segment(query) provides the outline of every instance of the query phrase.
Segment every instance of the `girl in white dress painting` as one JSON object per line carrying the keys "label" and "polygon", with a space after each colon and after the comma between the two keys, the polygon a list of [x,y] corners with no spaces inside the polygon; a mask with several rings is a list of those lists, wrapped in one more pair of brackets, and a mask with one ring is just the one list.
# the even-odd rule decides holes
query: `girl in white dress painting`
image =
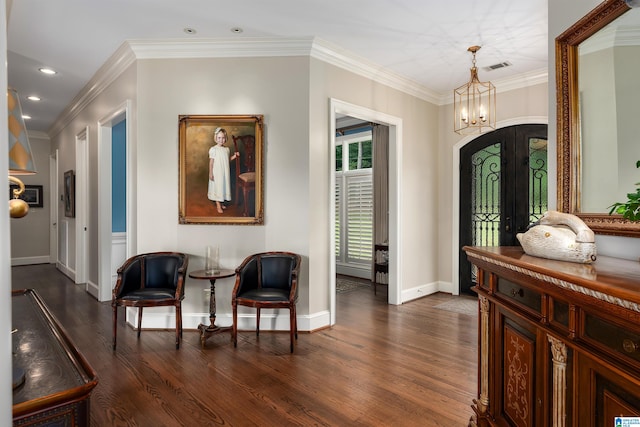
{"label": "girl in white dress painting", "polygon": [[216,144],[209,149],[209,169],[208,198],[216,203],[218,213],[222,213],[226,206],[220,202],[231,201],[230,170],[229,162],[239,156],[240,152],[235,152],[233,156],[229,157],[230,150],[225,145],[227,138],[227,133],[225,129],[219,127],[214,130],[214,140]]}

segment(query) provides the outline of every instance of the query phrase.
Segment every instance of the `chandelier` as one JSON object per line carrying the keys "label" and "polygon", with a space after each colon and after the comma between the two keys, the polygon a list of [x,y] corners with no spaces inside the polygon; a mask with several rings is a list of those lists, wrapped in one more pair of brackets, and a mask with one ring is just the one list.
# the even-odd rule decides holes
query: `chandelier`
{"label": "chandelier", "polygon": [[467,49],[473,55],[470,81],[454,90],[454,131],[459,134],[463,135],[475,133],[481,133],[490,129],[495,129],[496,125],[495,113],[496,107],[496,98],[495,86],[490,82],[483,82],[479,81],[476,65],[476,53],[480,48],[480,46],[472,46]]}

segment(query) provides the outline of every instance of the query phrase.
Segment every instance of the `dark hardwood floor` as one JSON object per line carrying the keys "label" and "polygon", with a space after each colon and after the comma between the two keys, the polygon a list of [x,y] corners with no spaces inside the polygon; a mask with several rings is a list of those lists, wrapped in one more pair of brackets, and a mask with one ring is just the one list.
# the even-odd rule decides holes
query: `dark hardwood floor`
{"label": "dark hardwood floor", "polygon": [[13,289],[35,289],[97,373],[100,380],[91,397],[91,426],[466,426],[472,412],[470,405],[476,394],[477,368],[477,316],[439,309],[434,306],[457,297],[446,294],[436,294],[398,306],[386,305],[386,290],[380,288],[376,297],[370,287],[338,294],[337,326],[313,333],[300,333],[294,354],[289,354],[289,334],[262,332],[258,340],[253,332],[241,332],[235,349],[228,334],[214,335],[201,349],[198,331],[185,330],[181,349],[175,350],[174,331],[142,331],[139,341],[134,330],[124,324],[123,315],[119,316],[118,347],[114,353],[111,348],[111,303],[100,303],[50,265],[12,267]]}

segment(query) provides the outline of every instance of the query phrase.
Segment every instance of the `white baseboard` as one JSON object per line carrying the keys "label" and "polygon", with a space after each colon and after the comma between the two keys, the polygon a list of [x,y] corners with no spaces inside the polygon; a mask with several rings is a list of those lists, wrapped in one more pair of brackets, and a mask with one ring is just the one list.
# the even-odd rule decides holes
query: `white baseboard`
{"label": "white baseboard", "polygon": [[56,268],[69,278],[75,283],[75,270],[70,269],[69,267],[64,265],[59,262],[57,263],[56,264]]}
{"label": "white baseboard", "polygon": [[372,276],[370,268],[362,267],[356,267],[348,265],[340,264],[336,264],[336,273],[339,274],[344,275],[366,279],[370,281]]}
{"label": "white baseboard", "polygon": [[[145,308],[142,320],[142,329],[175,329],[175,313],[173,308]],[[285,309],[268,310],[264,309],[261,314],[261,322],[260,329],[266,331],[289,331],[289,310]],[[402,303],[404,303],[439,292],[452,293],[453,287],[450,282],[435,282],[402,291]],[[313,331],[325,328],[330,326],[330,311],[323,311],[297,317],[299,331]],[[209,325],[209,313],[183,313],[183,330],[196,330],[199,324]],[[256,318],[255,311],[243,311],[238,313],[238,330],[255,330]],[[224,327],[233,326],[232,313],[216,313],[216,325]],[[126,322],[135,328],[137,321],[137,309],[129,308],[126,311]],[[92,291],[87,291],[95,296]],[[97,293],[97,285],[94,289]]]}
{"label": "white baseboard", "polygon": [[423,285],[410,289],[402,291],[402,303],[409,302],[409,301],[424,297],[438,292],[442,292],[457,295],[457,293],[453,294],[453,287],[451,282],[436,281],[432,283]]}
{"label": "white baseboard", "polygon": [[33,264],[46,264],[50,263],[50,259],[49,254],[45,256],[28,257],[12,258],[11,263],[12,266],[35,265]]}
{"label": "white baseboard", "polygon": [[449,293],[453,295],[458,295],[459,291],[458,286],[454,288],[452,283],[450,282],[446,282],[440,281],[439,284],[439,290],[440,292]]}
{"label": "white baseboard", "polygon": [[[163,308],[158,308],[154,314],[153,309],[145,308],[142,320],[142,329],[175,329],[175,313],[171,307],[168,314]],[[285,309],[268,310],[264,309],[261,312],[261,321],[260,330],[269,331],[289,331],[289,310]],[[310,315],[297,317],[298,331],[312,331],[328,327],[330,320],[329,312],[325,311]],[[209,313],[183,313],[183,330],[196,330],[199,324],[210,325]],[[253,313],[238,313],[238,330],[255,330],[256,320],[255,310]],[[223,327],[229,327],[233,325],[232,313],[216,313],[216,325]],[[127,307],[126,314],[126,322],[133,327],[137,328],[137,309]]]}
{"label": "white baseboard", "polygon": [[402,290],[402,303],[408,302],[413,300],[427,296],[435,293],[440,292],[448,293],[454,295],[458,295],[457,288],[454,294],[454,288],[451,282],[436,281],[432,283],[423,285],[407,290]]}
{"label": "white baseboard", "polygon": [[438,282],[433,282],[433,283],[421,285],[407,290],[403,290],[401,294],[401,299],[402,303],[404,303],[429,295],[436,293],[440,291],[438,284]]}
{"label": "white baseboard", "polygon": [[85,284],[85,289],[87,293],[88,293],[98,300],[99,300],[99,289],[98,285],[90,281],[89,282]]}

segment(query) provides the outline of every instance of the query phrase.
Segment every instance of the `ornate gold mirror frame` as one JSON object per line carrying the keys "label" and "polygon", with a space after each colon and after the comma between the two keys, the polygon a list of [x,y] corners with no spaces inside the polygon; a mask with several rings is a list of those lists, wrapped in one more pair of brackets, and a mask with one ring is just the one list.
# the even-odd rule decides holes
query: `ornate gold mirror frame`
{"label": "ornate gold mirror frame", "polygon": [[574,214],[580,217],[595,233],[625,236],[640,236],[640,225],[623,219],[620,215],[609,215],[605,213],[593,213],[581,212],[580,206],[581,194],[581,153],[578,75],[578,45],[630,9],[623,0],[606,0],[556,38],[557,121],[557,182],[558,210]]}

